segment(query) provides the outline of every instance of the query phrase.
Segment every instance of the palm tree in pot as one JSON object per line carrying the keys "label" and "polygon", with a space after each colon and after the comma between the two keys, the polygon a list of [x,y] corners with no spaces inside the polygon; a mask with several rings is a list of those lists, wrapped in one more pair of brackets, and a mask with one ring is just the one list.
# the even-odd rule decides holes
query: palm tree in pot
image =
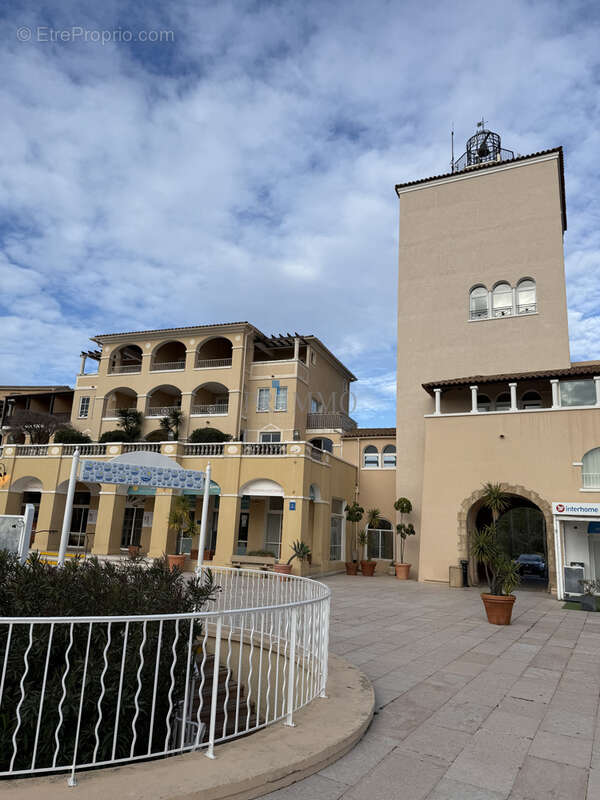
{"label": "palm tree in pot", "polygon": [[377,530],[381,520],[381,511],[377,508],[372,508],[367,510],[367,523],[366,528],[360,533],[359,540],[363,548],[363,560],[361,560],[361,571],[364,576],[373,576],[376,568],[376,561],[371,558],[368,551],[368,536],[369,530]]}
{"label": "palm tree in pot", "polygon": [[302,562],[309,560],[312,555],[311,551],[308,545],[300,540],[297,540],[292,543],[291,548],[293,552],[291,556],[286,563],[276,563],[274,566],[274,571],[283,574],[291,574],[292,566],[292,561],[296,558]]}
{"label": "palm tree in pot", "polygon": [[176,530],[176,550],[175,554],[168,554],[167,559],[171,569],[177,568],[183,571],[185,560],[190,548],[186,548],[188,539],[190,546],[192,537],[198,533],[198,526],[193,517],[193,504],[196,499],[185,495],[180,495],[174,500],[172,509],[168,517],[169,526]]}
{"label": "palm tree in pot", "polygon": [[346,562],[346,574],[351,575],[356,575],[358,571],[357,552],[358,539],[357,534],[357,525],[362,520],[364,513],[364,508],[359,505],[355,500],[354,502],[346,508],[346,518],[348,522],[352,523],[353,527],[352,544],[352,561]]}
{"label": "palm tree in pot", "polygon": [[471,554],[475,561],[483,564],[490,592],[481,594],[488,620],[491,624],[506,625],[510,624],[515,597],[512,593],[514,589],[520,582],[520,578],[517,565],[503,553],[498,544],[497,525],[500,514],[510,506],[510,499],[500,484],[488,483],[484,484],[482,498],[484,507],[490,510],[492,517],[492,523],[474,531],[471,538]]}
{"label": "palm tree in pot", "polygon": [[400,523],[397,524],[396,531],[400,539],[400,562],[395,562],[395,572],[397,579],[408,580],[411,564],[404,561],[404,549],[406,538],[416,534],[416,532],[412,523],[406,524],[404,521],[404,517],[412,512],[412,503],[407,497],[400,497],[395,501],[394,506],[395,510],[400,513]]}

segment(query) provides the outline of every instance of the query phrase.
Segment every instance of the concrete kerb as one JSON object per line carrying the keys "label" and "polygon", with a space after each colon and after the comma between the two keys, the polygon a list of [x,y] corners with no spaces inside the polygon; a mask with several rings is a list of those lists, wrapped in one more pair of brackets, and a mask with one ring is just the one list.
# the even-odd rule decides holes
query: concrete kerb
{"label": "concrete kerb", "polygon": [[276,723],[252,735],[217,746],[215,760],[206,759],[205,749],[170,758],[112,768],[76,773],[79,784],[75,789],[67,787],[65,774],[0,782],[0,796],[8,796],[12,800],[63,799],[106,800],[111,797],[136,800],[246,800],[259,797],[303,779],[324,768],[346,754],[360,739],[371,722],[375,700],[373,687],[365,675],[340,657],[329,654],[328,698],[315,700],[295,715],[296,728],[288,728]]}

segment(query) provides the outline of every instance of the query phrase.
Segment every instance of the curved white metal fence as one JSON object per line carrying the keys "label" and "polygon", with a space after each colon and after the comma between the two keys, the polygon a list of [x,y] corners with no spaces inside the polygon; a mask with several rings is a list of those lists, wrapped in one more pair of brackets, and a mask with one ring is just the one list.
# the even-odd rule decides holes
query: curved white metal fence
{"label": "curved white metal fence", "polygon": [[210,609],[199,613],[112,617],[34,618],[0,618],[0,773],[1,777],[69,771],[69,785],[76,785],[75,771],[165,756],[201,748],[213,759],[215,744],[250,733],[279,720],[293,726],[293,713],[318,696],[326,696],[330,591],[326,585],[309,579],[250,570],[217,567],[212,570],[216,585],[222,587]]}

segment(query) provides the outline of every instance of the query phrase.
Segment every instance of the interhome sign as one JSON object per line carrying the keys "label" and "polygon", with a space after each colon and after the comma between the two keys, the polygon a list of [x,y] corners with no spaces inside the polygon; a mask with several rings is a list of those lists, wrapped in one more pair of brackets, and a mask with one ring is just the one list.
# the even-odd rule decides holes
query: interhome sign
{"label": "interhome sign", "polygon": [[145,466],[127,463],[94,461],[95,460],[81,460],[80,475],[80,480],[87,482],[118,484],[159,488],[188,489],[204,490],[205,473],[199,471],[152,466]]}
{"label": "interhome sign", "polygon": [[595,516],[600,516],[600,504],[590,503],[560,502],[554,502],[552,505],[552,511],[554,515]]}

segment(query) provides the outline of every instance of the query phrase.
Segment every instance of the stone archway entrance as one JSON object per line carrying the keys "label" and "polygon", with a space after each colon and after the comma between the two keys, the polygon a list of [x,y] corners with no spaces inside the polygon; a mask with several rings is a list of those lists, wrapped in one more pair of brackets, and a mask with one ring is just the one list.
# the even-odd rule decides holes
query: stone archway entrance
{"label": "stone archway entrance", "polygon": [[[509,496],[511,510],[519,508],[532,510],[531,519],[527,519],[527,531],[521,536],[513,537],[515,520],[506,519],[504,527],[509,529],[504,534],[504,548],[510,557],[516,557],[510,549],[527,547],[527,542],[531,547],[543,545],[546,557],[548,584],[548,591],[556,593],[556,570],[553,537],[553,521],[550,503],[534,492],[520,485],[502,484],[504,490]],[[470,534],[478,524],[486,522],[482,508],[483,488],[477,490],[464,500],[458,514],[458,541],[459,559],[469,559],[469,580],[472,585],[479,585],[478,566],[470,556],[469,548]],[[544,541],[540,543],[536,537],[536,526],[542,526]],[[542,519],[535,521],[534,511],[540,512]]]}

